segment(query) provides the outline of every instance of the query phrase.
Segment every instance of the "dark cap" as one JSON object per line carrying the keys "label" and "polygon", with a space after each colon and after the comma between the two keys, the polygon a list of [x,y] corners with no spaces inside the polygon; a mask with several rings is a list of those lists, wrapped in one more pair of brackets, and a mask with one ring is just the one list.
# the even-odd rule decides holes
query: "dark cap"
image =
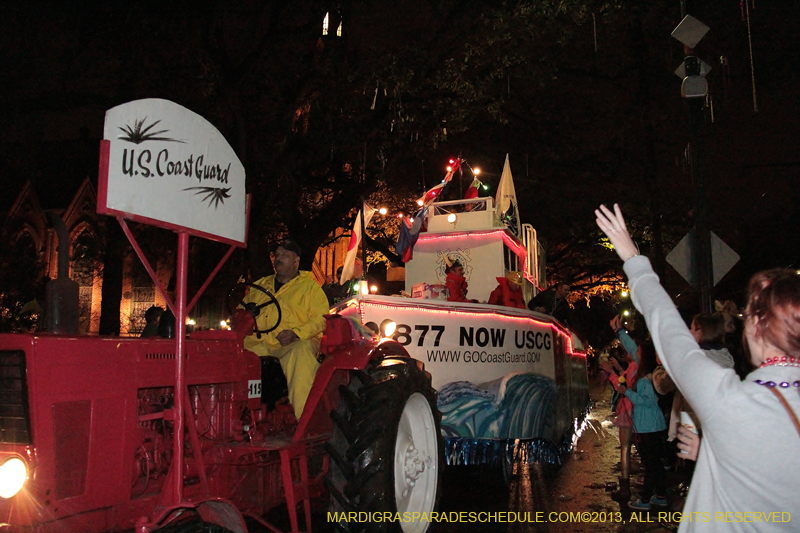
{"label": "dark cap", "polygon": [[275,247],[275,251],[278,248],[282,248],[285,250],[290,251],[294,253],[299,257],[301,256],[301,249],[298,244],[294,241],[289,239],[285,239],[278,242]]}

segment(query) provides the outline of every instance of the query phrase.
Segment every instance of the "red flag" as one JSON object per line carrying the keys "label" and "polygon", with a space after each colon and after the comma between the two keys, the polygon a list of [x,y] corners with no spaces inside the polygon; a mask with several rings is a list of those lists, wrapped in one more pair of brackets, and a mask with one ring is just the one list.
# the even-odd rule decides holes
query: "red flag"
{"label": "red flag", "polygon": [[423,207],[426,207],[436,199],[441,193],[443,188],[452,180],[453,174],[461,169],[461,159],[453,160],[448,168],[448,171],[441,183],[428,190],[417,202]]}
{"label": "red flag", "polygon": [[419,199],[417,203],[423,206],[427,206],[435,200],[438,195],[440,195],[443,189],[447,182],[443,182],[438,184],[426,192],[424,196]]}
{"label": "red flag", "polygon": [[468,189],[466,191],[464,195],[464,199],[471,199],[479,197],[479,187],[483,184],[476,178],[474,178]]}

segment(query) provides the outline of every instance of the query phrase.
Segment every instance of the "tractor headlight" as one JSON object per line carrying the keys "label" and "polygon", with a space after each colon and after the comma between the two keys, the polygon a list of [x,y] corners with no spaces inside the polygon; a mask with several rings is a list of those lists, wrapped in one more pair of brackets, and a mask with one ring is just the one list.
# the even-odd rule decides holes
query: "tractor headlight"
{"label": "tractor headlight", "polygon": [[391,338],[394,334],[396,330],[396,323],[390,319],[386,319],[381,322],[380,327],[380,334],[382,338]]}
{"label": "tractor headlight", "polygon": [[12,457],[0,466],[0,497],[5,498],[10,498],[17,494],[23,487],[28,477],[27,468],[24,462],[19,457]]}

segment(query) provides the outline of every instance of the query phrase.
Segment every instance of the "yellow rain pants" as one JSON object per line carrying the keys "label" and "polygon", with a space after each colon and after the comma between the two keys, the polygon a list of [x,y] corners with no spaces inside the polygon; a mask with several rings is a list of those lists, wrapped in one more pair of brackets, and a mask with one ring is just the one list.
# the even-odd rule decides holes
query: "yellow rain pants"
{"label": "yellow rain pants", "polygon": [[[244,347],[260,356],[274,356],[278,358],[287,379],[289,398],[297,418],[301,416],[318,368],[317,356],[325,323],[323,316],[329,312],[327,297],[310,272],[300,271],[298,275],[275,291],[275,275],[260,278],[255,283],[275,295],[281,308],[282,316],[280,324],[277,329],[267,334],[261,334],[260,340],[256,334],[250,335],[244,339]],[[275,305],[270,305],[262,309],[256,320],[258,329],[265,330],[275,325],[278,313]],[[243,301],[259,304],[267,302],[269,297],[261,291],[251,288]],[[298,336],[299,340],[283,347],[277,339],[279,332],[290,329]]]}

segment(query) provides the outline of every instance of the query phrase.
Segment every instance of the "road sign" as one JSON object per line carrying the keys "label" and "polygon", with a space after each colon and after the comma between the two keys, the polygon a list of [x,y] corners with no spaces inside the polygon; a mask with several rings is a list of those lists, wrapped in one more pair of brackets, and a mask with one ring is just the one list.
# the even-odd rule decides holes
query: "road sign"
{"label": "road sign", "polygon": [[[682,62],[676,69],[674,72],[680,79],[684,79],[687,76],[685,62]],[[700,61],[700,76],[706,76],[713,68],[707,63],[701,60]]]}
{"label": "road sign", "polygon": [[[694,247],[695,233],[694,228],[680,241],[666,257],[667,262],[674,267],[676,271],[694,287],[698,288],[698,282],[696,278],[696,270],[693,264],[692,251]],[[730,270],[738,261],[740,256],[724,242],[713,232],[709,232],[711,243],[713,270],[713,284],[716,285]]]}
{"label": "road sign", "polygon": [[671,35],[686,46],[693,49],[706,34],[710,28],[700,21],[690,15],[686,15],[676,28],[672,31]]}

